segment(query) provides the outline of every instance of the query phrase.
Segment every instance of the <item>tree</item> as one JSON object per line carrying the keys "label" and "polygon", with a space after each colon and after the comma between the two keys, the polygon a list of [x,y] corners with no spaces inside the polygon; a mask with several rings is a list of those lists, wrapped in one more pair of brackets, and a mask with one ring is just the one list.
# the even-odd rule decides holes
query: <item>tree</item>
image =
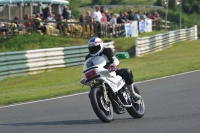
{"label": "tree", "polygon": [[183,11],[190,14],[195,13],[200,13],[200,1],[198,0],[182,0],[183,2],[182,1],[183,6],[182,4],[183,10]]}
{"label": "tree", "polygon": [[[200,0],[182,0],[182,8],[183,12],[190,14],[195,13],[200,13]],[[174,10],[178,8],[180,6],[177,6],[175,2],[177,1],[173,0],[169,0],[169,9],[170,9]],[[161,6],[162,6],[162,0],[157,0],[154,4],[154,5]]]}
{"label": "tree", "polygon": [[79,15],[79,11],[77,9],[79,8],[80,4],[80,0],[69,0],[69,7],[72,12],[73,15],[77,18]]}
{"label": "tree", "polygon": [[120,4],[121,0],[111,0],[110,4],[114,4],[115,5]]}

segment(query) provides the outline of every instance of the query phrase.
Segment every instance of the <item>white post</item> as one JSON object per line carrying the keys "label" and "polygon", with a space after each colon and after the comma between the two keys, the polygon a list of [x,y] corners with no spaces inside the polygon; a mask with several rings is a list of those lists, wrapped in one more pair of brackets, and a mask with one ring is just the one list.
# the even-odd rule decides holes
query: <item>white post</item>
{"label": "white post", "polygon": [[58,12],[57,13],[62,15],[62,8],[61,10],[62,6],[60,5],[58,5]]}
{"label": "white post", "polygon": [[180,29],[182,29],[182,0],[180,0]]}
{"label": "white post", "polygon": [[135,51],[136,49],[135,53],[136,51],[136,56],[139,57],[140,55],[139,54],[138,43],[137,39],[138,41],[138,36],[135,40]]}
{"label": "white post", "polygon": [[194,27],[194,39],[197,40],[198,38],[198,29],[196,24]]}
{"label": "white post", "polygon": [[9,3],[8,6],[8,19],[11,20],[11,7]]}
{"label": "white post", "polygon": [[30,4],[30,13],[31,17],[33,13],[33,6],[31,2]]}
{"label": "white post", "polygon": [[22,20],[23,20],[22,9],[22,4],[20,2],[19,7],[19,19]]}

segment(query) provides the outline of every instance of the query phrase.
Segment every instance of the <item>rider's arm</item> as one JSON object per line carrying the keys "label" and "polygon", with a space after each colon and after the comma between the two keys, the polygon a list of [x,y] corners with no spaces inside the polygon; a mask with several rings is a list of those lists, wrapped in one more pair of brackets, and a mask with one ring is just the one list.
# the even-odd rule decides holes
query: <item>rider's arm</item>
{"label": "rider's arm", "polygon": [[115,64],[113,65],[117,66],[119,65],[119,61],[116,57],[112,49],[110,48],[104,48],[103,53],[103,54],[107,56],[107,57],[110,62],[110,64]]}

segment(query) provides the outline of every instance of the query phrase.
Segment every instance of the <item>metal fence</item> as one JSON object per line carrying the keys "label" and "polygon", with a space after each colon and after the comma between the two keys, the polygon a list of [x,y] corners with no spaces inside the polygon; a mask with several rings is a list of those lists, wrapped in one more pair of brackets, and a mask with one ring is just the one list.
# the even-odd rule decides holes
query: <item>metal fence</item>
{"label": "metal fence", "polygon": [[[26,35],[34,33],[45,34],[57,36],[59,35],[72,36],[76,36],[85,38],[89,38],[93,36],[97,36],[102,38],[105,37],[125,37],[125,24],[123,23],[116,26],[107,26],[99,24],[89,23],[72,22],[54,21],[48,21],[28,20],[19,20],[15,21],[5,20],[0,20],[1,21],[5,22],[5,27],[0,27],[0,35]],[[165,21],[164,20],[161,20],[157,21],[153,21],[152,29],[155,30],[161,30],[165,28],[165,24],[164,26]],[[167,29],[169,30],[173,30],[173,24],[168,21],[167,22]],[[41,23],[45,26],[37,26]],[[9,34],[6,34],[5,30],[7,30]],[[29,27],[26,26],[27,23],[29,23]]]}
{"label": "metal fence", "polygon": [[173,31],[167,32],[160,34],[155,35],[153,36],[137,38],[136,41],[135,46],[136,44],[136,56],[140,57],[151,53],[156,53],[154,52],[160,51],[166,48],[171,46],[175,43],[182,41],[191,40],[196,40],[198,39],[197,34],[197,26],[194,26],[194,27],[186,29],[182,29]]}
{"label": "metal fence", "polygon": [[[87,45],[83,45],[81,46],[64,47],[54,48],[43,49],[12,52],[6,52],[0,53],[0,80],[1,80],[7,77],[11,77],[21,75],[25,75],[47,70],[55,68],[59,68],[73,66],[81,65],[83,64],[85,60],[85,56],[89,53],[88,51],[88,47]],[[113,41],[108,41],[104,43],[104,47],[109,47],[115,50],[114,43]]]}

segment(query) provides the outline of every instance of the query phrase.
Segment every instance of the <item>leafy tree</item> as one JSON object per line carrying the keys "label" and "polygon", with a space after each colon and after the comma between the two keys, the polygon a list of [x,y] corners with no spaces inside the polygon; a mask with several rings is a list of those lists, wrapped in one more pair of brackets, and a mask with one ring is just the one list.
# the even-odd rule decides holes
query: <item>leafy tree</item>
{"label": "leafy tree", "polygon": [[[200,0],[182,0],[182,8],[183,12],[191,14],[194,13],[200,13]],[[169,0],[169,9],[175,10],[176,9],[180,7],[176,5],[176,0]],[[162,6],[162,0],[157,0],[154,4],[154,5],[161,6]]]}
{"label": "leafy tree", "polygon": [[120,4],[121,0],[111,0],[110,4],[114,4],[115,5]]}
{"label": "leafy tree", "polygon": [[200,0],[183,0],[182,4],[183,2],[183,11],[187,13],[191,13],[189,14],[196,12],[196,13],[200,13]]}
{"label": "leafy tree", "polygon": [[78,10],[76,9],[79,8],[80,4],[80,0],[69,0],[69,7],[72,12],[72,16],[73,14],[76,18],[79,17],[79,13],[80,14]]}

